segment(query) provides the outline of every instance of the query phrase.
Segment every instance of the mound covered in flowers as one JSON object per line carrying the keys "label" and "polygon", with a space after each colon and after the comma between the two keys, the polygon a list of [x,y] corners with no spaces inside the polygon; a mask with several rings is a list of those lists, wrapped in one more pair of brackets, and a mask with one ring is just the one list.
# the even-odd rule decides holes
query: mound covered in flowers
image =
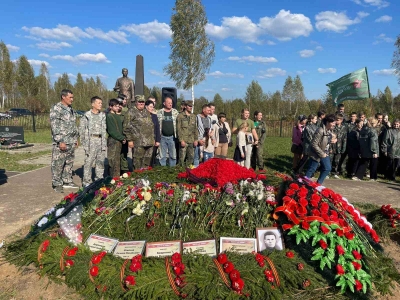
{"label": "mound covered in flowers", "polygon": [[[66,284],[74,288],[88,299],[175,299],[179,298],[198,299],[236,299],[242,297],[253,299],[278,299],[298,297],[317,298],[332,297],[336,299],[372,296],[372,288],[383,294],[388,292],[391,282],[398,279],[393,263],[381,253],[378,236],[368,221],[349,201],[333,191],[301,178],[295,180],[282,174],[259,175],[228,160],[212,159],[196,168],[185,170],[162,168],[139,170],[100,182],[79,193],[66,196],[60,203],[39,218],[26,238],[8,245],[5,254],[9,261],[20,265],[37,264],[39,273],[58,280],[62,277]],[[162,258],[136,255],[128,259],[122,259],[104,251],[92,252],[84,243],[91,234],[109,237],[122,241],[142,241],[153,242],[179,240],[183,242],[214,239],[218,242],[220,237],[255,238],[257,228],[282,228],[285,249],[241,254],[230,252],[221,253],[214,257],[193,253],[178,253]]]}

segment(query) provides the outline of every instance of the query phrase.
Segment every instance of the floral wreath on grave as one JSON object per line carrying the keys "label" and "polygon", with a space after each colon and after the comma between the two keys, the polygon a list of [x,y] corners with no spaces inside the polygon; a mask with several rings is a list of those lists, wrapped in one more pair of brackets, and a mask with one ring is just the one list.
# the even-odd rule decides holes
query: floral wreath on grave
{"label": "floral wreath on grave", "polygon": [[[347,199],[327,188],[305,178],[300,178],[296,180],[286,180],[282,205],[276,208],[274,217],[281,220],[283,230],[287,231],[289,236],[295,236],[296,244],[305,243],[311,243],[313,250],[311,260],[319,261],[321,270],[328,268],[336,271],[336,285],[340,287],[343,293],[347,288],[353,292],[362,290],[365,294],[368,288],[372,287],[371,278],[368,267],[363,259],[363,255],[370,254],[373,248],[371,244],[375,246],[379,243],[379,237],[365,217]],[[279,214],[286,215],[286,222],[279,218]]]}

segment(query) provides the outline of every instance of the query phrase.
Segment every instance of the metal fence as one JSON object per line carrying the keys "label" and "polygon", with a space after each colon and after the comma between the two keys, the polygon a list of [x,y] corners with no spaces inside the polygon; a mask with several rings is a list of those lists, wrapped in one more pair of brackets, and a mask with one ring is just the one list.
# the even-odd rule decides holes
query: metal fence
{"label": "metal fence", "polygon": [[[280,120],[263,120],[266,124],[267,130],[267,136],[272,137],[292,137],[292,130],[295,123],[291,120],[286,120],[282,119]],[[26,130],[32,130],[33,124],[32,116],[21,116],[10,119],[0,119],[0,126],[22,126]],[[50,120],[48,112],[47,114],[43,114],[35,115],[35,119],[36,129],[50,129]],[[233,118],[230,123],[232,129],[235,121]]]}

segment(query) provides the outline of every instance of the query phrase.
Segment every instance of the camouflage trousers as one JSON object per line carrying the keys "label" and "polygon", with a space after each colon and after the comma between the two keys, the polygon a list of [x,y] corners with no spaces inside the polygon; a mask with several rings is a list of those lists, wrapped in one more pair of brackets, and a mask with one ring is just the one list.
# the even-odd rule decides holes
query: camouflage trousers
{"label": "camouflage trousers", "polygon": [[[181,166],[188,166],[193,165],[194,161],[194,147],[193,143],[186,143],[186,145],[185,147],[181,147],[179,144],[179,162]],[[186,158],[186,163],[185,161]]]}
{"label": "camouflage trousers", "polygon": [[57,145],[53,145],[51,166],[52,180],[52,186],[54,187],[63,185],[63,183],[72,183],[72,169],[74,161],[75,155],[75,145],[67,145],[67,151],[61,151]]}
{"label": "camouflage trousers", "polygon": [[264,169],[263,149],[263,146],[261,145],[257,146],[253,146],[252,154],[251,159],[251,166],[253,169],[255,171],[257,166],[260,170]]}
{"label": "camouflage trousers", "polygon": [[84,170],[83,175],[83,187],[92,183],[92,168],[94,162],[95,164],[95,180],[97,180],[104,177],[104,165],[105,155],[106,151],[103,151],[101,145],[101,138],[92,138],[90,141],[89,150],[85,150]]}
{"label": "camouflage trousers", "polygon": [[329,154],[331,162],[331,173],[335,175],[338,175],[339,171],[338,168],[341,157],[342,154],[338,154],[332,153],[330,154]]}
{"label": "camouflage trousers", "polygon": [[118,177],[120,176],[121,168],[121,158],[122,154],[121,151],[122,147],[122,143],[121,142],[109,137],[107,141],[107,155],[109,166],[109,175],[113,177]]}
{"label": "camouflage trousers", "polygon": [[139,169],[143,168],[148,167],[151,165],[151,161],[153,152],[153,146],[143,147],[138,146],[137,148],[135,145],[133,152],[133,163],[134,169]]}

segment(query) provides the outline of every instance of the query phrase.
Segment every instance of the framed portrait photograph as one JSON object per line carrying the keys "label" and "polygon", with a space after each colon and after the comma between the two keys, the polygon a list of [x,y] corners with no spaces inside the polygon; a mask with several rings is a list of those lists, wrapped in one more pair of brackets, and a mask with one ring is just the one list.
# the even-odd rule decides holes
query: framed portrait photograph
{"label": "framed portrait photograph", "polygon": [[245,238],[225,237],[220,237],[220,253],[227,251],[233,252],[237,252],[240,254],[247,253],[251,253],[256,250],[256,239],[252,238]]}
{"label": "framed portrait photograph", "polygon": [[284,243],[281,230],[275,227],[269,227],[265,228],[256,228],[257,247],[259,252],[266,250],[272,251],[273,250],[283,250],[284,248]]}

